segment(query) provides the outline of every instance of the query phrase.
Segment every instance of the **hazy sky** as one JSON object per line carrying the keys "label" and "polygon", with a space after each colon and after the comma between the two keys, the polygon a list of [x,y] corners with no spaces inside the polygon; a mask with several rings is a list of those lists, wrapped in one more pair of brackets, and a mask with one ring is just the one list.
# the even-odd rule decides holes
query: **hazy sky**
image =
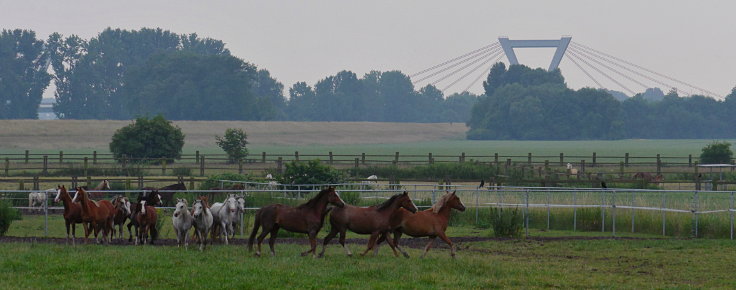
{"label": "hazy sky", "polygon": [[[512,39],[558,39],[562,35],[571,35],[573,40],[653,70],[726,96],[736,84],[736,2],[728,1],[595,1],[378,1],[102,1],[16,1],[0,0],[0,29],[34,29],[42,39],[51,33],[76,34],[87,39],[94,36],[106,27],[136,29],[143,27],[158,27],[178,33],[196,32],[201,36],[223,40],[234,55],[268,70],[288,88],[296,81],[305,81],[311,85],[320,79],[344,69],[357,73],[359,77],[372,70],[399,70],[410,74],[464,53],[496,41],[498,36],[507,36]],[[553,51],[549,49],[517,50],[520,62],[535,66],[547,67]],[[568,60],[563,59],[561,68],[570,86],[577,87],[594,85]],[[446,93],[464,89],[468,83],[461,83]],[[479,83],[470,88],[472,92],[481,93],[482,89]]]}

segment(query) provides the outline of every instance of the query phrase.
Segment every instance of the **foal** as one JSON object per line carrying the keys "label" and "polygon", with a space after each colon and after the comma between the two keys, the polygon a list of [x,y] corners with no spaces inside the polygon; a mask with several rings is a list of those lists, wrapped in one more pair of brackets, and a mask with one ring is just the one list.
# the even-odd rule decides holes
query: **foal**
{"label": "foal", "polygon": [[[417,209],[406,191],[404,193],[395,195],[380,205],[369,207],[359,207],[348,205],[333,210],[330,216],[331,232],[324,238],[323,247],[319,257],[323,257],[327,245],[333,237],[340,233],[340,242],[349,257],[353,254],[350,251],[345,245],[345,237],[347,229],[359,234],[371,234],[366,250],[360,255],[362,256],[375,247],[376,241],[380,234],[388,233],[392,229],[390,223],[390,218],[394,213],[403,208],[414,213]],[[389,244],[392,248],[395,256],[398,256],[392,240],[388,240]]]}
{"label": "foal", "polygon": [[140,243],[145,245],[148,239],[149,233],[151,237],[151,243],[152,245],[157,236],[158,232],[156,228],[157,216],[156,208],[152,206],[146,206],[147,200],[142,200],[137,207],[136,213],[133,218],[138,225],[137,231],[137,235],[135,243],[137,245]]}
{"label": "foal", "polygon": [[111,238],[113,238],[115,234],[115,226],[118,226],[118,236],[122,241],[123,237],[123,226],[125,222],[131,215],[131,210],[130,206],[131,204],[126,196],[116,196],[112,201],[115,210],[113,218],[113,229],[111,233]]}

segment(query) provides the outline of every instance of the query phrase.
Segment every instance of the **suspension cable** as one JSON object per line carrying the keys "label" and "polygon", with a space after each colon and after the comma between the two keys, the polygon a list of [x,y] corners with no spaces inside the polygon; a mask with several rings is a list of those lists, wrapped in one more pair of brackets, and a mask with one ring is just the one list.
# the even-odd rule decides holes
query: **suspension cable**
{"label": "suspension cable", "polygon": [[[468,57],[463,60],[456,62],[453,64],[445,67],[439,70],[425,76],[415,81],[411,81],[414,83],[418,83],[433,77],[444,72],[469,61],[472,62],[468,65],[471,65],[477,62],[479,58],[481,59],[485,58],[488,54],[494,54],[501,50],[497,47],[489,50],[478,53],[472,56]],[[452,74],[455,72],[451,73]]]}
{"label": "suspension cable", "polygon": [[431,82],[432,85],[435,85],[456,74],[464,70],[470,66],[476,64],[482,60],[492,55],[494,55],[499,52],[497,50],[496,52],[485,54],[482,58],[478,59],[475,60],[457,69],[442,77]]}
{"label": "suspension cable", "polygon": [[571,57],[566,58],[569,59],[571,61],[585,74],[594,82],[599,86],[597,87],[602,89],[604,88],[602,84],[598,81],[589,73],[573,58]]}
{"label": "suspension cable", "polygon": [[635,92],[616,80],[607,74],[596,67],[587,62],[587,61],[579,56],[573,51],[568,51],[569,54],[577,59],[595,70],[624,89],[634,96]]}
{"label": "suspension cable", "polygon": [[443,93],[449,88],[464,79],[469,75],[475,72],[480,68],[501,54],[501,52],[497,52],[497,53],[491,56],[488,56],[485,61],[480,62],[480,64],[473,68],[457,79],[442,89]]}
{"label": "suspension cable", "polygon": [[418,72],[411,75],[409,76],[412,77],[412,78],[427,72],[443,66],[447,64],[466,57],[479,52],[493,48],[494,48],[500,45],[498,42],[495,42],[491,44],[469,52],[462,55],[443,62]]}
{"label": "suspension cable", "polygon": [[476,83],[485,75],[487,75],[486,71],[487,72],[490,72],[490,70],[492,67],[494,65],[499,62],[499,60],[503,58],[504,56],[504,54],[499,54],[498,56],[485,71],[483,71],[463,90],[465,91],[469,91],[470,87],[471,87]]}
{"label": "suspension cable", "polygon": [[590,61],[594,62],[603,67],[609,70],[614,72],[619,75],[639,85],[645,89],[650,88],[650,86],[639,81],[603,63],[598,60],[587,55],[581,52],[574,49],[571,51],[573,51],[578,54],[582,57],[585,58]]}

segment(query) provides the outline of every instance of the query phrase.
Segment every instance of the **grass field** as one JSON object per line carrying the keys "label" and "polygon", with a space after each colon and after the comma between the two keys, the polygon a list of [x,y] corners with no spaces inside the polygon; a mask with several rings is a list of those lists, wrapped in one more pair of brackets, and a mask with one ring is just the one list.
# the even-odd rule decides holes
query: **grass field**
{"label": "grass field", "polygon": [[339,247],[329,248],[325,259],[298,256],[305,246],[277,244],[277,257],[254,258],[243,246],[213,246],[202,252],[171,247],[90,245],[73,247],[60,245],[18,243],[0,243],[0,280],[5,288],[129,288],[133,287],[172,288],[268,288],[279,287],[302,288],[492,288],[504,287],[525,288],[685,288],[693,287],[718,288],[736,288],[731,269],[736,260],[736,244],[730,241],[714,240],[505,240],[461,244],[457,259],[450,259],[447,250],[435,249],[424,259],[417,259],[420,249],[408,249],[412,259],[396,258],[384,249],[378,256],[346,257]]}

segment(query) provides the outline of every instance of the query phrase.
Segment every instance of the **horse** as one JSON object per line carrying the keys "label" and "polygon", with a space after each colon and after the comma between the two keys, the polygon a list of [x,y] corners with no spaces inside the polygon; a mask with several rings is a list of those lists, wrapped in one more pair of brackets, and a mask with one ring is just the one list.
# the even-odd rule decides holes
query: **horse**
{"label": "horse", "polygon": [[133,218],[137,212],[138,208],[138,203],[145,200],[149,206],[160,206],[162,202],[161,201],[161,197],[157,190],[147,191],[144,188],[144,192],[139,192],[136,203],[131,202],[129,206],[132,210],[130,214],[130,221],[127,226],[129,234],[129,238],[128,242],[132,242],[132,234],[131,227],[135,227],[136,234],[138,231],[138,226],[137,221]]}
{"label": "horse", "polygon": [[91,228],[94,230],[95,240],[99,244],[98,235],[102,230],[103,243],[108,234],[112,229],[112,225],[114,213],[114,207],[111,202],[106,200],[94,201],[90,199],[88,194],[82,187],[76,187],[77,193],[73,201],[75,202],[79,200],[83,219],[89,219]]}
{"label": "horse", "polygon": [[85,232],[85,236],[88,236],[88,230],[87,224],[83,223],[80,204],[72,202],[72,198],[69,194],[67,190],[62,184],[57,187],[57,194],[54,200],[57,203],[62,202],[64,207],[63,217],[65,221],[66,228],[67,234],[67,243],[69,242],[70,236],[70,226],[71,228],[71,239],[72,245],[75,245],[76,231],[76,224],[81,223]]}
{"label": "horse", "polygon": [[194,219],[190,212],[188,208],[186,199],[177,199],[177,202],[175,206],[175,210],[173,214],[172,221],[177,240],[177,247],[181,247],[183,244],[186,249],[188,247],[187,234],[190,228],[192,228]]}
{"label": "horse", "polygon": [[157,213],[155,207],[146,205],[147,201],[143,200],[138,203],[135,215],[133,217],[137,224],[137,234],[135,242],[135,245],[141,244],[145,245],[148,239],[149,233],[151,237],[151,244],[153,244],[158,234],[156,227],[157,217]]}
{"label": "horse", "polygon": [[237,204],[237,208],[236,219],[232,221],[232,225],[231,238],[235,238],[235,230],[236,228],[240,228],[240,226],[244,226],[241,224],[242,218],[240,218],[244,215],[245,211],[245,199],[243,196],[238,195],[236,198]]}
{"label": "horse", "polygon": [[[366,250],[360,256],[364,256],[367,252],[375,247],[377,238],[382,234],[388,233],[391,229],[390,217],[402,208],[414,213],[418,210],[406,191],[402,193],[394,195],[380,205],[368,207],[360,207],[349,205],[333,210],[330,216],[331,231],[323,240],[323,248],[319,256],[323,257],[328,243],[340,232],[340,243],[345,250],[348,256],[352,256],[351,252],[345,245],[345,237],[347,229],[359,234],[371,234]],[[393,241],[389,240],[388,242],[394,252],[394,256],[398,256]]]}
{"label": "horse", "polygon": [[[394,236],[394,243],[396,247],[405,257],[409,257],[408,253],[403,250],[399,245],[399,241],[402,233],[414,237],[429,237],[429,242],[426,246],[424,252],[421,257],[423,258],[431,248],[436,238],[439,237],[451,247],[451,257],[455,259],[455,246],[447,236],[445,232],[447,228],[452,209],[463,212],[466,208],[454,191],[451,193],[448,192],[444,195],[429,209],[412,214],[405,210],[400,209],[396,215],[392,216],[391,220]],[[378,245],[385,239],[390,238],[385,234],[378,240]]]}
{"label": "horse", "polygon": [[44,191],[38,192],[33,192],[29,193],[28,198],[28,205],[29,209],[36,208],[40,211],[40,208],[42,208],[47,197],[48,197],[48,193],[56,190],[52,188]]}
{"label": "horse", "polygon": [[[90,198],[95,198],[99,199],[104,197],[104,194],[100,192],[95,192],[97,191],[106,190],[110,190],[111,188],[108,180],[106,179],[102,181],[96,186],[96,187],[90,190],[89,191]],[[83,187],[86,191],[87,189]]]}
{"label": "horse", "polygon": [[123,226],[128,218],[131,216],[131,204],[127,197],[119,195],[115,197],[112,201],[113,205],[115,209],[113,219],[113,229],[111,233],[111,238],[114,238],[115,232],[114,226],[118,226],[118,236],[122,241],[123,237]]}
{"label": "horse", "polygon": [[157,189],[160,191],[165,191],[158,193],[161,195],[161,199],[164,205],[169,206],[170,204],[171,206],[174,199],[173,197],[176,192],[173,191],[186,191],[187,189],[184,183],[175,183],[177,184],[173,184],[159,188]]}
{"label": "horse", "polygon": [[238,220],[238,203],[234,194],[230,194],[223,203],[214,203],[210,208],[213,215],[213,235],[215,232],[215,228],[219,228],[218,237],[224,234],[224,243],[228,245],[228,237],[233,231],[233,221]]}
{"label": "horse", "polygon": [[274,204],[263,207],[257,211],[252,231],[249,238],[248,245],[249,250],[252,251],[253,247],[253,243],[260,227],[264,229],[258,237],[258,242],[257,251],[255,255],[260,257],[261,253],[261,244],[266,235],[270,234],[269,244],[272,256],[275,256],[274,246],[278,231],[282,228],[288,231],[308,234],[311,247],[311,249],[302,253],[302,257],[312,252],[314,258],[316,251],[316,237],[323,225],[324,217],[328,212],[328,203],[341,208],[345,205],[333,186],[320,191],[316,196],[305,203],[295,207],[279,204]]}
{"label": "horse", "polygon": [[199,248],[202,252],[206,246],[206,238],[213,224],[213,217],[212,213],[209,208],[206,198],[200,197],[193,203],[192,208],[193,223],[195,230],[195,234],[199,240],[200,245]]}

